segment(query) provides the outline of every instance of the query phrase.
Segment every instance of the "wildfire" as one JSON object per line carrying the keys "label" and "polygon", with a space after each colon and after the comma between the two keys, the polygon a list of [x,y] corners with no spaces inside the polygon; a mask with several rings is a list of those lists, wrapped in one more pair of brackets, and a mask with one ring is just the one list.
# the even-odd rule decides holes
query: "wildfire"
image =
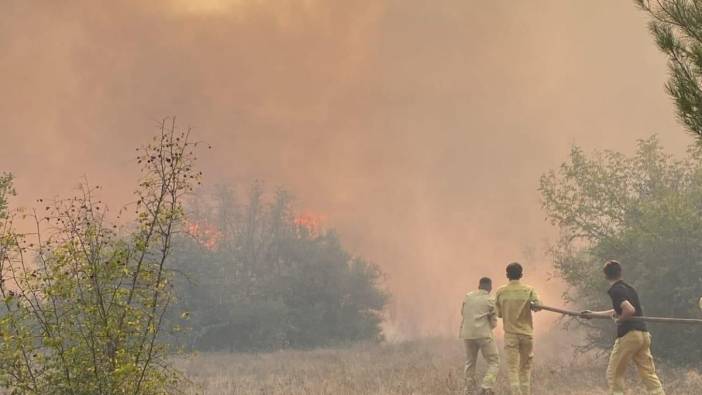
{"label": "wildfire", "polygon": [[304,212],[297,215],[294,219],[294,223],[299,230],[303,230],[310,235],[314,236],[318,236],[322,233],[324,229],[324,225],[327,220],[327,216],[323,215],[315,214],[307,212]]}
{"label": "wildfire", "polygon": [[222,237],[221,232],[213,225],[206,223],[185,222],[185,232],[197,240],[198,243],[207,249],[211,251],[215,250]]}

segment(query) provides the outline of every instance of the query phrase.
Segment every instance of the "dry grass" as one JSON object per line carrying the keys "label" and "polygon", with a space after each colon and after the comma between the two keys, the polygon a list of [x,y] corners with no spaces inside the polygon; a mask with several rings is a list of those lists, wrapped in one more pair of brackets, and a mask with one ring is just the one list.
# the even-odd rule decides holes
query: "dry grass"
{"label": "dry grass", "polygon": [[[279,394],[293,395],[300,394],[379,394],[383,395],[398,394],[460,394],[462,390],[462,349],[459,341],[434,339],[403,343],[376,345],[360,345],[345,349],[327,349],[308,351],[286,351],[258,354],[236,354],[210,353],[196,355],[176,361],[178,368],[182,369],[194,384],[189,394],[256,394],[260,395]],[[606,360],[589,356],[577,356],[571,351],[564,351],[556,342],[546,342],[539,353],[537,349],[533,394],[606,394],[604,375]],[[693,371],[668,370],[663,367],[660,371],[668,394],[689,395],[702,393],[702,375]],[[629,395],[645,393],[632,371],[630,377]],[[498,379],[497,394],[508,394],[504,370]]]}

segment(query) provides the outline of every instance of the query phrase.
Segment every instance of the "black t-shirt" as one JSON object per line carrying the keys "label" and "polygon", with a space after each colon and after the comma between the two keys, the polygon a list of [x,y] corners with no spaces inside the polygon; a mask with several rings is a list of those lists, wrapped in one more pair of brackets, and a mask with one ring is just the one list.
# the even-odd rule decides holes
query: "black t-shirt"
{"label": "black t-shirt", "polygon": [[[629,301],[635,309],[635,313],[634,316],[643,316],[643,311],[640,304],[638,294],[632,287],[620,280],[612,285],[608,291],[609,296],[612,300],[613,308],[618,315],[622,314],[621,304],[625,301]],[[640,320],[627,320],[619,322],[617,329],[617,337],[622,337],[632,330],[637,330],[646,332],[647,328],[645,322]]]}

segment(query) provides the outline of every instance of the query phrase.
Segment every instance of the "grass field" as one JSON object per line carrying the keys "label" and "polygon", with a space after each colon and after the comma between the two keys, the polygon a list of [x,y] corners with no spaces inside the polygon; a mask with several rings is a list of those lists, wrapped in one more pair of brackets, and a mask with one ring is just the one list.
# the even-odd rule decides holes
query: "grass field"
{"label": "grass field", "polygon": [[[257,354],[202,353],[178,360],[177,365],[193,383],[190,394],[255,394],[259,395],[278,394],[379,394],[383,395],[436,394],[461,394],[463,386],[462,370],[463,356],[459,340],[428,339],[419,341],[377,345],[368,344],[339,349],[324,349],[308,351],[286,351]],[[537,345],[535,364],[533,395],[560,394],[606,394],[604,379],[606,356],[576,355],[572,350],[555,340],[546,340]],[[696,371],[674,370],[659,365],[659,370],[668,395],[702,395],[702,375]],[[640,386],[632,369],[630,376],[629,394],[645,394],[644,389]],[[505,374],[503,370],[498,379],[497,394],[508,394]],[[485,366],[480,365],[479,374]]]}

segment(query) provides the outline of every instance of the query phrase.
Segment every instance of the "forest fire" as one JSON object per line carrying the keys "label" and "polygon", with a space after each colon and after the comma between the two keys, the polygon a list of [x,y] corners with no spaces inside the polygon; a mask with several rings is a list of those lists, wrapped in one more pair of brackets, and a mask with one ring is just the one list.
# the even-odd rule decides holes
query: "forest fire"
{"label": "forest fire", "polygon": [[[134,394],[303,393],[374,394],[533,393],[584,395],[615,393],[702,394],[702,247],[702,149],[702,0],[484,2],[459,0],[441,2],[370,0],[189,0],[56,2],[11,0],[0,3],[0,66],[5,94],[0,104],[0,393],[130,393]],[[628,375],[632,361],[640,371],[641,384]]]}
{"label": "forest fire", "polygon": [[186,221],[184,227],[187,234],[191,236],[202,246],[210,251],[214,251],[222,238],[222,234],[220,230],[212,224],[192,222]]}
{"label": "forest fire", "polygon": [[324,230],[327,219],[327,215],[316,214],[308,212],[302,212],[295,217],[293,221],[295,226],[298,231],[303,231],[311,236],[318,236],[322,234]]}

